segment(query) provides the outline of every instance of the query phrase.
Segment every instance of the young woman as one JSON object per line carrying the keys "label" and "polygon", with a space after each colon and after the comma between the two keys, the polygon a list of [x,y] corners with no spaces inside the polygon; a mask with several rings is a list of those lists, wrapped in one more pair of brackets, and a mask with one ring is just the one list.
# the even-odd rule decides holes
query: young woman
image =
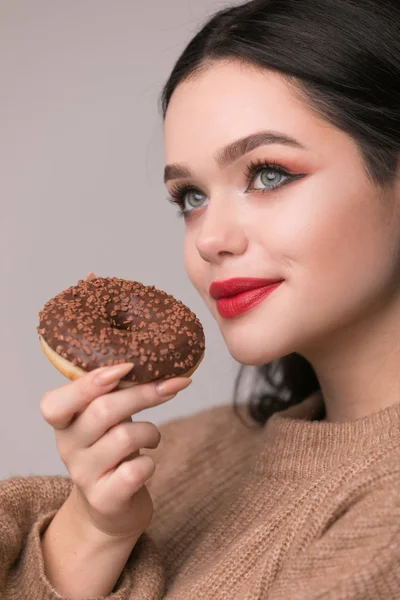
{"label": "young woman", "polygon": [[[192,40],[179,59],[161,95],[165,121],[166,185],[185,222],[184,260],[188,276],[217,320],[230,353],[244,365],[256,365],[259,379],[247,405],[218,407],[163,425],[160,433],[152,423],[132,422],[130,416],[171,398],[188,383],[179,378],[164,383],[161,389],[152,384],[111,392],[130,364],[97,371],[48,394],[41,401],[42,416],[55,428],[58,450],[72,477],[34,477],[9,479],[0,485],[0,594],[2,598],[153,600],[314,600],[318,599],[389,600],[400,598],[400,418],[399,387],[400,331],[400,8],[397,0],[258,0],[218,12]],[[267,289],[270,278],[278,283]]]}

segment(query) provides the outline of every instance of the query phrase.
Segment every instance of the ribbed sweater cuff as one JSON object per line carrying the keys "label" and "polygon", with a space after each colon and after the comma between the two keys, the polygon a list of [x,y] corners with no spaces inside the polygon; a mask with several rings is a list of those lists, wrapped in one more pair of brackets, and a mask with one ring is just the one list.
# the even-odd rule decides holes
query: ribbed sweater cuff
{"label": "ribbed sweater cuff", "polygon": [[[158,553],[151,539],[144,533],[139,539],[128,560],[118,581],[114,592],[107,596],[101,596],[82,598],[82,600],[158,600],[162,598],[164,585],[163,569],[159,561]],[[29,533],[23,550],[17,570],[18,588],[18,597],[28,600],[40,598],[42,600],[69,600],[56,591],[46,576],[41,541],[41,536],[58,510],[53,510],[36,521]]]}

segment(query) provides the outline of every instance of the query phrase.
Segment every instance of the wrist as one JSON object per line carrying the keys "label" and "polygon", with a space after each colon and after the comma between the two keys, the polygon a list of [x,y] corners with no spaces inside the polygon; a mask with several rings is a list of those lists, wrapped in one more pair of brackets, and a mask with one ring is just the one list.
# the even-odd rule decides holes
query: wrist
{"label": "wrist", "polygon": [[44,565],[47,578],[60,595],[75,599],[86,597],[108,596],[114,589],[126,564],[139,536],[134,536],[119,538],[112,536],[101,531],[86,517],[74,503],[74,497],[70,495],[55,515],[44,532],[41,541]]}

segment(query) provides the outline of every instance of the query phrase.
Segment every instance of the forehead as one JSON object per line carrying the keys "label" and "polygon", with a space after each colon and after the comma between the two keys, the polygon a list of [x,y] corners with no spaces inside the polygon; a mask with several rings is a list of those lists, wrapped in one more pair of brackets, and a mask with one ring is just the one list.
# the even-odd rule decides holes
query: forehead
{"label": "forehead", "polygon": [[279,74],[240,63],[236,61],[226,62],[221,61],[214,64],[177,87],[171,98],[164,125],[164,137],[167,162],[177,162],[190,159],[191,153],[223,146],[233,140],[263,129],[277,130],[304,141],[309,140],[312,135],[317,137],[329,127],[328,123],[317,116],[291,85]]}

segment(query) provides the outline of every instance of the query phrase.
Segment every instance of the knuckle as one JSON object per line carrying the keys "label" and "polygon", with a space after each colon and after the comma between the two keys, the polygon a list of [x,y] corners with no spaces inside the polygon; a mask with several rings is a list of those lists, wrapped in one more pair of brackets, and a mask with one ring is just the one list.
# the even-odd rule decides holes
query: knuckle
{"label": "knuckle", "polygon": [[140,479],[140,475],[136,467],[133,462],[126,462],[121,465],[118,470],[120,479],[126,483],[130,485],[138,486],[141,482]]}
{"label": "knuckle", "polygon": [[132,435],[131,430],[130,423],[124,422],[115,427],[114,435],[119,446],[128,449],[132,444]]}
{"label": "knuckle", "polygon": [[45,393],[41,399],[40,403],[40,407],[41,413],[44,418],[46,421],[50,421],[52,417],[52,407],[53,393],[49,391]]}
{"label": "knuckle", "polygon": [[91,370],[79,378],[74,381],[71,385],[75,385],[79,391],[80,394],[86,397],[93,397],[94,391],[94,382],[95,376]]}
{"label": "knuckle", "polygon": [[139,487],[143,485],[146,479],[150,476],[153,469],[152,465],[147,460],[143,460],[144,456],[140,456],[140,457],[128,462],[124,463],[119,467],[120,473],[120,477],[127,483],[136,487]]}
{"label": "knuckle", "polygon": [[146,404],[150,406],[153,406],[159,403],[160,399],[160,398],[156,392],[154,387],[155,386],[150,383],[143,386],[142,387],[142,391],[141,389],[142,396]]}
{"label": "knuckle", "polygon": [[110,418],[112,414],[112,408],[110,403],[105,396],[100,396],[102,397],[97,398],[95,402],[92,403],[91,408],[92,417],[98,422],[105,423],[109,422]]}

